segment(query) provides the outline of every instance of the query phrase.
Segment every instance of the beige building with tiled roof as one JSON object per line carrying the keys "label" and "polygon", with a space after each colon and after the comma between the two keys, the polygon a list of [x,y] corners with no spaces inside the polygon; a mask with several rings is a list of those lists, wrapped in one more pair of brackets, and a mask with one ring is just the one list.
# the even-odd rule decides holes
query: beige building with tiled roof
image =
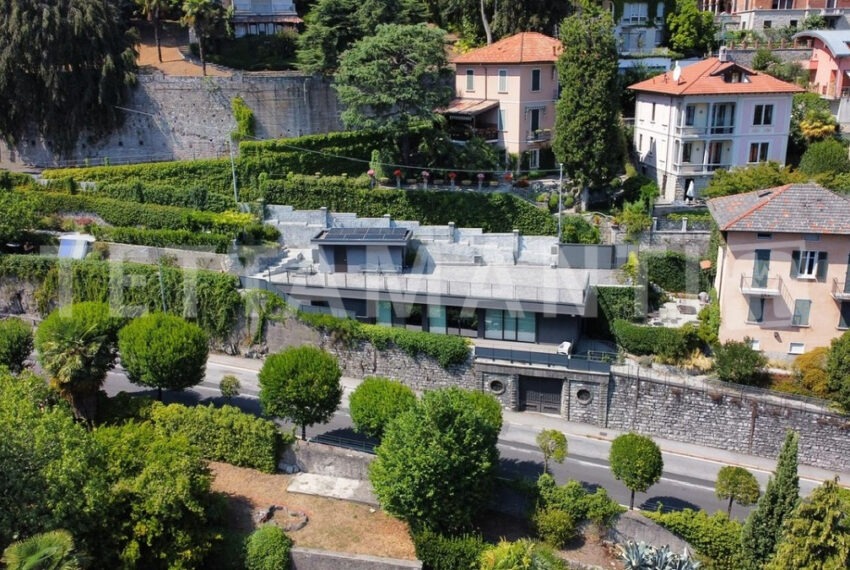
{"label": "beige building with tiled roof", "polygon": [[850,327],[850,199],[814,184],[796,184],[708,200],[708,207],[726,241],[719,251],[715,284],[721,308],[720,341],[750,339],[753,347],[773,358],[789,358],[828,344]]}
{"label": "beige building with tiled roof", "polygon": [[555,65],[562,48],[560,40],[535,32],[523,32],[452,58],[456,75],[456,97],[443,112],[448,118],[453,141],[466,141],[472,136],[479,136],[512,154],[526,153],[529,169],[540,168],[540,150],[550,147],[555,119],[555,106],[558,96],[558,78]]}
{"label": "beige building with tiled roof", "polygon": [[695,64],[673,70],[630,86],[636,94],[634,145],[642,172],[658,181],[662,203],[697,198],[716,170],[768,161],[785,164],[793,94],[804,91],[795,85],[717,58],[709,58]]}

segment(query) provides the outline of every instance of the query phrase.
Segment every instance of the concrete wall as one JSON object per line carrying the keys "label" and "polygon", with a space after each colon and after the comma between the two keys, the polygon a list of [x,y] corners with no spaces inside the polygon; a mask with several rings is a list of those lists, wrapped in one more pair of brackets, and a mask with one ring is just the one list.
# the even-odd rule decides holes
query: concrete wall
{"label": "concrete wall", "polygon": [[291,551],[292,570],[391,570],[422,569],[422,563],[417,560],[403,560],[332,552],[301,547],[294,547]]}
{"label": "concrete wall", "polygon": [[297,465],[300,471],[308,473],[315,473],[328,476],[368,481],[368,467],[375,456],[367,453],[316,443],[298,440],[286,449],[281,463],[285,465]]}
{"label": "concrete wall", "polygon": [[[801,48],[771,48],[771,54],[777,57],[784,62],[797,61],[802,62],[808,60],[811,56],[813,50],[809,47],[803,47]],[[758,50],[755,48],[728,48],[727,53],[731,60],[745,67],[751,67],[754,58]]]}
{"label": "concrete wall", "polygon": [[101,165],[106,157],[110,164],[224,156],[228,154],[228,142],[235,125],[230,106],[234,97],[241,96],[254,113],[256,124],[256,137],[261,139],[290,137],[341,130],[336,95],[328,81],[315,77],[286,72],[271,74],[237,73],[229,77],[181,77],[146,74],[139,75],[138,83],[125,107],[133,111],[125,113],[125,123],[122,128],[98,142],[92,142],[87,134],[83,134],[73,155],[65,158],[55,157],[44,140],[35,135],[28,136],[14,149],[0,142],[0,167],[19,167],[23,164],[42,166],[58,166],[88,163]]}

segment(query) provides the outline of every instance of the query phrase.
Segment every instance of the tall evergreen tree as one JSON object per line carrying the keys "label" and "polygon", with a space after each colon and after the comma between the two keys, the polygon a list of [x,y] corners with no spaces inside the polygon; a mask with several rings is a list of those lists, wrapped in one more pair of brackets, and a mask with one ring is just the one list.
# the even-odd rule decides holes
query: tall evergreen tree
{"label": "tall evergreen tree", "polygon": [[844,570],[850,567],[850,504],[842,495],[836,481],[828,480],[813,492],[810,498],[802,502],[791,518],[785,521],[783,540],[778,546],[776,554],[766,570]]}
{"label": "tall evergreen tree", "polygon": [[757,569],[761,568],[771,559],[782,536],[782,522],[793,513],[799,502],[799,480],[797,466],[799,437],[796,432],[789,430],[778,459],[775,476],[769,480],[765,493],[758,502],[757,506],[745,523],[742,535],[742,544],[745,558],[749,561],[750,568]]}
{"label": "tall evergreen tree", "polygon": [[14,145],[33,129],[50,141],[54,149],[60,152],[70,152],[84,128],[95,135],[107,132],[120,123],[121,117],[119,107],[127,97],[126,87],[134,83],[136,66],[135,39],[123,17],[119,2],[96,0],[52,0],[48,2],[35,2],[31,0],[6,0],[0,3],[0,98],[0,136]]}
{"label": "tall evergreen tree", "polygon": [[618,54],[613,21],[609,13],[585,1],[580,12],[566,18],[561,25],[561,39],[564,49],[557,63],[562,91],[557,106],[553,150],[558,161],[563,163],[565,175],[585,186],[599,186],[616,174],[621,165],[621,133],[618,114],[619,105],[618,80]]}

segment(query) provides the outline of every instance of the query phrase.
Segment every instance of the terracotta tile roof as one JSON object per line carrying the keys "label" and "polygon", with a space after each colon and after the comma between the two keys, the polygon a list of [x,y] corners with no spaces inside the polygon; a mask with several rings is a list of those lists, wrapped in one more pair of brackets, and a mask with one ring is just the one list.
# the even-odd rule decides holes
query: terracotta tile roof
{"label": "terracotta tile roof", "polygon": [[784,186],[711,199],[707,207],[722,231],[830,234],[850,235],[850,201],[847,197],[835,193],[816,184],[790,184]]}
{"label": "terracotta tile roof", "polygon": [[502,63],[507,64],[556,62],[563,46],[559,40],[536,32],[523,32],[506,38],[487,46],[470,51],[452,58],[453,63]]}
{"label": "terracotta tile roof", "polygon": [[[791,83],[785,82],[766,74],[757,72],[731,62],[720,62],[715,56],[682,68],[679,82],[673,81],[673,70],[630,86],[630,90],[673,95],[694,95],[780,93],[792,93],[803,92],[803,89]],[[723,72],[732,68],[737,68],[745,74],[750,81],[733,83],[724,81]]]}

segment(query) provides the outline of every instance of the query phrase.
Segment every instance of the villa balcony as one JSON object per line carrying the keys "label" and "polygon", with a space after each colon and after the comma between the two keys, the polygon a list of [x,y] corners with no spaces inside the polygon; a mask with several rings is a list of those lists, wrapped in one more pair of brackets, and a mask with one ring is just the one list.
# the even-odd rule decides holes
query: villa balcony
{"label": "villa balcony", "polygon": [[678,164],[674,164],[674,170],[676,174],[683,175],[710,175],[715,171],[721,169],[728,169],[733,166],[729,163],[680,163]]}
{"label": "villa balcony", "polygon": [[683,139],[694,138],[716,135],[731,135],[735,133],[735,125],[720,125],[698,126],[694,126],[676,125],[676,134]]}
{"label": "villa balcony", "polygon": [[783,284],[781,278],[777,276],[770,277],[768,276],[761,277],[749,275],[742,275],[740,282],[740,290],[745,296],[762,297],[781,297]]}
{"label": "villa balcony", "polygon": [[839,280],[835,277],[832,282],[831,294],[834,299],[839,302],[844,301],[850,301],[850,282],[837,281]]}
{"label": "villa balcony", "polygon": [[527,131],[526,136],[526,142],[543,142],[551,140],[552,133],[550,129],[539,129],[532,131]]}

